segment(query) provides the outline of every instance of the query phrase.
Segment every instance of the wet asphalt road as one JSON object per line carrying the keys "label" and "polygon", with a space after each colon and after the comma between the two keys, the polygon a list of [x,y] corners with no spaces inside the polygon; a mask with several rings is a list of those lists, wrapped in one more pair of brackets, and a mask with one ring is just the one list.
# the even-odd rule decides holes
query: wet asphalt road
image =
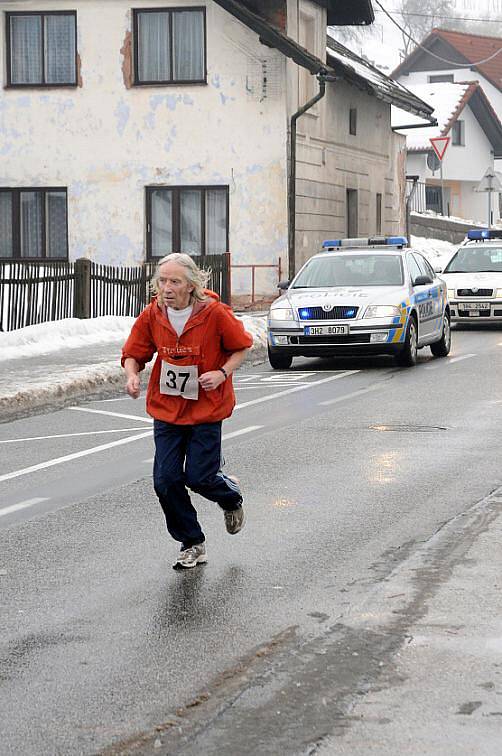
{"label": "wet asphalt road", "polygon": [[[236,537],[226,535],[218,508],[196,497],[208,544],[209,564],[188,574],[171,570],[175,547],[165,535],[162,518],[151,487],[152,430],[142,403],[120,398],[0,425],[0,584],[3,603],[0,624],[0,752],[8,754],[90,754],[112,749],[115,753],[308,754],[311,742],[337,724],[321,707],[335,668],[347,670],[332,695],[347,702],[357,698],[361,676],[376,674],[379,662],[396,649],[376,637],[341,639],[329,644],[326,628],[335,628],[345,613],[364,606],[376,585],[448,520],[501,484],[499,454],[502,391],[498,377],[502,360],[502,330],[455,330],[452,354],[445,360],[433,360],[425,349],[416,368],[399,371],[389,360],[298,361],[291,372],[277,373],[262,365],[244,369],[236,379],[238,409],[225,426],[226,469],[240,478],[246,496],[247,527]],[[157,738],[154,728],[168,722],[172,728]]]}

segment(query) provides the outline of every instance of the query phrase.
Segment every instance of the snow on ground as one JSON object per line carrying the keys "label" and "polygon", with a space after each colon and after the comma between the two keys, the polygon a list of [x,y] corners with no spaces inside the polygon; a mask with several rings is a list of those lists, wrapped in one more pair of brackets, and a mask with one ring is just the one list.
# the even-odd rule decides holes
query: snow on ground
{"label": "snow on ground", "polygon": [[[0,353],[3,361],[23,357],[33,357],[58,351],[64,349],[125,341],[135,320],[135,317],[115,316],[105,316],[89,319],[70,318],[57,321],[33,325],[13,331],[0,333]],[[247,315],[238,316],[243,321],[245,329],[253,336],[253,349],[266,345],[266,316],[255,317]]]}
{"label": "snow on ground", "polygon": [[430,262],[432,266],[439,266],[444,267],[453,254],[458,248],[459,244],[453,244],[446,241],[411,235],[411,245],[412,249],[420,253]]}

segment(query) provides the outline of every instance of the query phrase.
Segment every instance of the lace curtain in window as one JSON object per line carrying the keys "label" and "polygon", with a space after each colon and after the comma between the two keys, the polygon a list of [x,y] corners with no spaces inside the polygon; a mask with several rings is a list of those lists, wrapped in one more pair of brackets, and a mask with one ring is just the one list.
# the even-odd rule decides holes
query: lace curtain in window
{"label": "lace curtain in window", "polygon": [[201,215],[201,192],[197,190],[183,190],[180,194],[180,235],[181,251],[193,255],[200,255],[202,252]]}
{"label": "lace curtain in window", "polygon": [[52,258],[67,258],[67,224],[66,193],[62,192],[46,192],[46,221],[47,225],[46,238],[46,256]]}
{"label": "lace curtain in window", "polygon": [[153,257],[162,257],[172,252],[172,192],[169,190],[162,189],[151,192],[151,253]]}
{"label": "lace curtain in window", "polygon": [[22,192],[20,196],[20,233],[21,257],[42,257],[42,236],[43,232],[42,211],[42,194],[39,192]]}
{"label": "lace curtain in window", "polygon": [[227,196],[225,190],[206,190],[206,254],[220,254],[227,252]]}
{"label": "lace curtain in window", "polygon": [[75,21],[74,16],[56,15],[47,15],[44,20],[45,24],[45,81],[52,84],[63,83],[71,83],[75,81],[75,58],[76,54],[75,45]]}
{"label": "lace curtain in window", "polygon": [[12,257],[13,253],[12,222],[12,194],[9,192],[0,192],[0,257]]}
{"label": "lace curtain in window", "polygon": [[202,12],[196,11],[178,11],[173,14],[173,57],[174,64],[173,80],[202,80],[204,76],[204,17]]}
{"label": "lace curtain in window", "polygon": [[140,81],[167,81],[171,79],[169,46],[170,26],[170,17],[168,13],[162,12],[138,13],[138,77]]}
{"label": "lace curtain in window", "polygon": [[11,16],[10,22],[11,66],[11,84],[42,84],[42,18],[35,16]]}

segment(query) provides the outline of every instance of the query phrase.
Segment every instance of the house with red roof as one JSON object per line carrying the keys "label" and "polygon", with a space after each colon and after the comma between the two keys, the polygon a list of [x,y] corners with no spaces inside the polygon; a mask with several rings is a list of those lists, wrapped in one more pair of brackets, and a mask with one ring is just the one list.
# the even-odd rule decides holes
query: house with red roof
{"label": "house with red roof", "polygon": [[470,81],[478,81],[499,118],[502,118],[502,38],[483,36],[441,29],[433,29],[427,37],[400,64],[392,73],[391,77],[398,80],[406,87],[423,84]]}
{"label": "house with red roof", "polygon": [[[393,72],[393,77],[419,97],[434,107],[434,116],[439,124],[434,128],[421,120],[394,109],[392,121],[394,129],[407,136],[407,174],[417,175],[425,184],[426,207],[439,212],[441,203],[440,186],[440,168],[432,148],[430,137],[449,137],[449,143],[442,162],[444,212],[454,216],[483,221],[487,221],[487,195],[476,191],[487,169],[502,171],[502,39],[498,37],[485,37],[435,28],[423,41]],[[492,208],[492,221],[500,218],[500,203],[494,196]]]}

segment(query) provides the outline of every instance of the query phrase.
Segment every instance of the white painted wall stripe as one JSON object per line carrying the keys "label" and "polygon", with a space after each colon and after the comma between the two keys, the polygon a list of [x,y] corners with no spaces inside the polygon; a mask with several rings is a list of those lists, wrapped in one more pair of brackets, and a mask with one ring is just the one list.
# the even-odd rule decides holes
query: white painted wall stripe
{"label": "white painted wall stripe", "polygon": [[0,476],[0,482],[1,482],[44,469],[66,462],[103,451],[114,447],[130,443],[143,438],[151,436],[151,429],[146,432],[130,437],[94,447],[57,458],[25,468],[5,474]]}
{"label": "white painted wall stripe", "polygon": [[23,509],[33,506],[37,504],[48,500],[48,498],[40,497],[36,497],[10,506],[8,506],[0,509],[0,517],[4,516]]}

